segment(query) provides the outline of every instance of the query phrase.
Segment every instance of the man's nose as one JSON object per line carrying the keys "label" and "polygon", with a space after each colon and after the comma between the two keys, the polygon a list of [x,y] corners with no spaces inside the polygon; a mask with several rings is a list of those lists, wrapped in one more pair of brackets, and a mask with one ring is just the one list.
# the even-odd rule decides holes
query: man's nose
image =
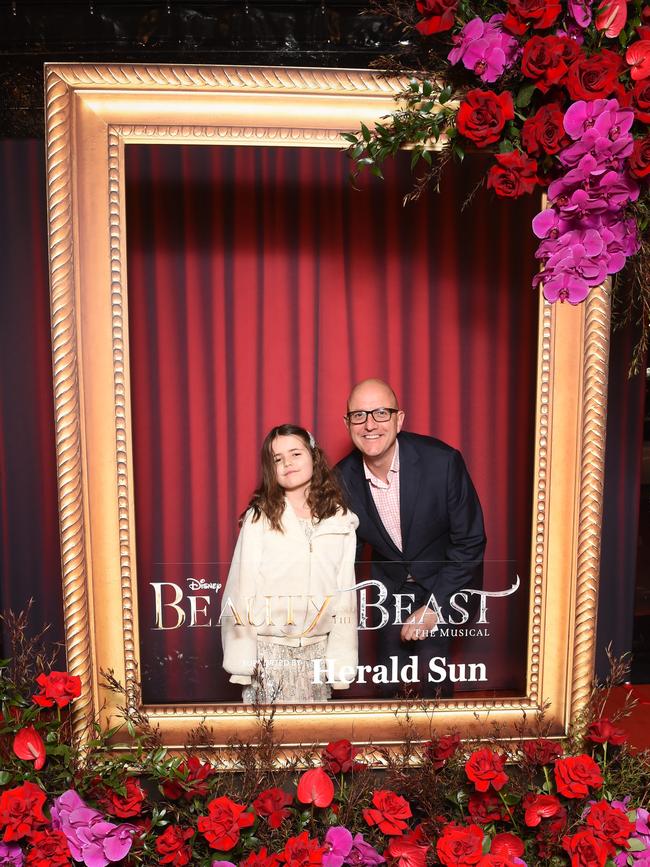
{"label": "man's nose", "polygon": [[377,425],[372,415],[372,414],[368,413],[365,423],[365,428],[368,430],[376,429]]}

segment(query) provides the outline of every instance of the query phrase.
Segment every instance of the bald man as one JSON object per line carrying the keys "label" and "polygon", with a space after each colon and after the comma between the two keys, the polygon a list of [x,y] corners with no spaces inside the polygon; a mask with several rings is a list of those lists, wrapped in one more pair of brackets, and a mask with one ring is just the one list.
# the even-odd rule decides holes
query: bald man
{"label": "bald man", "polygon": [[[447,658],[448,639],[441,637],[437,627],[440,616],[448,623],[451,597],[462,588],[479,585],[486,540],[480,503],[460,452],[440,440],[403,431],[404,415],[393,389],[380,379],[368,379],[356,384],[349,396],[345,421],[355,450],[336,466],[352,508],[359,518],[358,540],[372,546],[372,577],[382,582],[389,594],[385,604],[391,618],[380,634],[381,657],[375,662],[385,664],[385,659],[396,655],[400,668],[418,658],[418,680],[409,685],[421,696],[451,696],[452,685],[438,676],[429,680],[429,663],[434,657]],[[385,696],[400,692],[400,684],[391,683],[381,690]]]}

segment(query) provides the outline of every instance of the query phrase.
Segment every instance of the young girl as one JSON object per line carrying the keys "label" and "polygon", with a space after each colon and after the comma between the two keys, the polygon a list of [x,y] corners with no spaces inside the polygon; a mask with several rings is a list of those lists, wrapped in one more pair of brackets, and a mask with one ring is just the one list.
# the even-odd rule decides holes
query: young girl
{"label": "young girl", "polygon": [[322,451],[307,429],[288,424],[271,429],[261,449],[262,482],[253,495],[244,516],[223,596],[221,623],[225,670],[232,674],[230,681],[242,685],[245,703],[296,703],[325,701],[331,696],[330,688],[346,689],[354,676],[358,662],[355,578],[354,567],[358,519],[347,508]]}

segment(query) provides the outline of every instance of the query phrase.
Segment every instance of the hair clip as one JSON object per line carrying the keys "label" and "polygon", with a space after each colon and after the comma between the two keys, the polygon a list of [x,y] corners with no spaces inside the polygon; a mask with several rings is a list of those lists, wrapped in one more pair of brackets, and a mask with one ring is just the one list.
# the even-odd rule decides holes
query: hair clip
{"label": "hair clip", "polygon": [[316,445],[316,442],[311,432],[307,430],[308,438],[311,449],[315,449]]}

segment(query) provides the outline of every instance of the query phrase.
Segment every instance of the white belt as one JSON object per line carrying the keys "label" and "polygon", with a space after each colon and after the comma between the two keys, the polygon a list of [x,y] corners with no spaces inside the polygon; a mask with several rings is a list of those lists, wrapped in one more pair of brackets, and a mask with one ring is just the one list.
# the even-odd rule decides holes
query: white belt
{"label": "white belt", "polygon": [[312,636],[306,635],[293,638],[288,636],[287,637],[270,635],[258,635],[258,640],[289,647],[301,647],[310,646],[321,642],[326,643],[327,637],[322,635]]}

